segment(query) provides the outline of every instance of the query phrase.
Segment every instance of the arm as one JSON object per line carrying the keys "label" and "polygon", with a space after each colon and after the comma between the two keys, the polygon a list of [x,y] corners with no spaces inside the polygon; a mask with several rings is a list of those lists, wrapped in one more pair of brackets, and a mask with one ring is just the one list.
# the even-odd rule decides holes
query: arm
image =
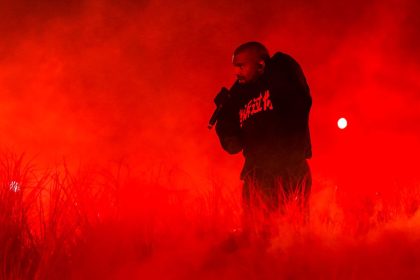
{"label": "arm", "polygon": [[310,90],[303,72],[298,63],[291,57],[285,54],[278,53],[273,56],[271,63],[271,78],[275,93],[273,97],[273,105],[276,105],[280,124],[281,133],[288,144],[291,150],[299,151],[303,152],[306,158],[310,158],[312,154],[309,131],[309,114],[312,104],[312,99],[310,95]]}
{"label": "arm", "polygon": [[291,129],[298,129],[307,126],[308,119],[312,101],[308,84],[301,68],[297,62],[291,57],[285,54],[278,53],[273,56],[270,67],[270,76],[274,91],[273,101],[277,106],[279,115],[285,120],[284,125]]}
{"label": "arm", "polygon": [[226,103],[220,114],[220,116],[216,124],[216,132],[219,138],[222,148],[230,154],[234,154],[238,153],[242,150],[243,146],[242,138],[241,133],[241,129],[239,123],[239,110],[236,110],[235,105],[233,98],[230,98]]}

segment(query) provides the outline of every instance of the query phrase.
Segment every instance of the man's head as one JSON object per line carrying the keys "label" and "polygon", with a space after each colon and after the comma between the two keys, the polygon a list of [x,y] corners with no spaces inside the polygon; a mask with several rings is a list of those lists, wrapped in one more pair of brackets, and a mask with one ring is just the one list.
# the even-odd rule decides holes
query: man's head
{"label": "man's head", "polygon": [[264,72],[267,63],[270,57],[268,51],[265,46],[258,42],[248,42],[241,45],[234,51],[233,56],[232,62],[235,69],[235,74],[240,84],[245,84],[256,81]]}

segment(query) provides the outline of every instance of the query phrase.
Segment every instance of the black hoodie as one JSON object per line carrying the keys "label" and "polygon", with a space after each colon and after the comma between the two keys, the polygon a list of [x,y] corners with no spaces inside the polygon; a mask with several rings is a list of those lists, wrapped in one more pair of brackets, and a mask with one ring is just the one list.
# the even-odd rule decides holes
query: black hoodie
{"label": "black hoodie", "polygon": [[264,73],[256,82],[243,85],[236,82],[230,90],[230,98],[224,106],[216,125],[216,131],[222,146],[228,153],[233,154],[243,151],[245,162],[241,175],[241,179],[250,170],[254,168],[261,168],[272,174],[280,173],[289,166],[299,163],[312,156],[308,122],[310,109],[312,104],[309,88],[302,70],[296,61],[288,55],[278,52],[268,62]]}

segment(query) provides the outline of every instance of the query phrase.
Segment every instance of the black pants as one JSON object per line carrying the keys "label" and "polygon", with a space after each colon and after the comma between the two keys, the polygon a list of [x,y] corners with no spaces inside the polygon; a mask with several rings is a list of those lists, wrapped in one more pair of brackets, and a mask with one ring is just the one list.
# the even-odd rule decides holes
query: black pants
{"label": "black pants", "polygon": [[287,213],[290,205],[295,205],[294,210],[298,209],[304,222],[307,222],[309,218],[309,198],[311,189],[312,181],[310,169],[306,160],[292,165],[286,166],[279,171],[273,173],[263,169],[255,168],[249,171],[244,177],[243,192],[242,191],[245,223],[249,225],[252,220],[259,219],[255,217],[257,212],[263,220],[268,216],[274,213],[283,214]]}

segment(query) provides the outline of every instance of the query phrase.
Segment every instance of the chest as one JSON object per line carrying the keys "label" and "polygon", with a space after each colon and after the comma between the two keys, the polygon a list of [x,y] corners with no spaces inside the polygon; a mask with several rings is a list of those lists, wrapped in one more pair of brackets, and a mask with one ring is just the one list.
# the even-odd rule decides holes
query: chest
{"label": "chest", "polygon": [[253,125],[263,125],[273,117],[274,106],[272,100],[272,91],[268,88],[263,88],[249,93],[249,94],[244,96],[239,105],[239,109],[238,114],[240,126],[241,128],[245,128],[252,124]]}

